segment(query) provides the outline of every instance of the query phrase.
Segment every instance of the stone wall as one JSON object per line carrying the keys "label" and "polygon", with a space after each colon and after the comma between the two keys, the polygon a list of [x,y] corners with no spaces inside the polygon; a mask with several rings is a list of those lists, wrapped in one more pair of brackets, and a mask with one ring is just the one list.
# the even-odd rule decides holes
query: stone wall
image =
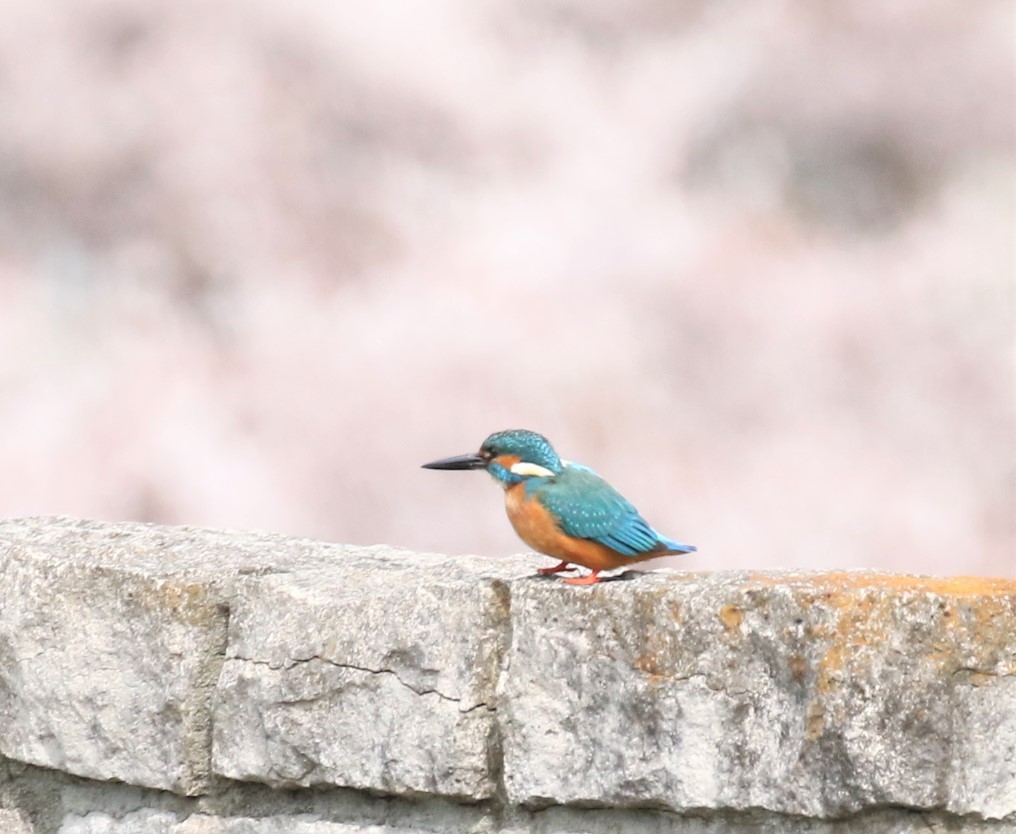
{"label": "stone wall", "polygon": [[266,534],[49,519],[0,522],[0,830],[6,834],[320,834],[452,832],[644,832],[680,834],[982,832],[1016,831],[1016,580],[940,579],[865,573],[634,573],[584,589],[532,574],[538,558],[484,559],[327,544]]}

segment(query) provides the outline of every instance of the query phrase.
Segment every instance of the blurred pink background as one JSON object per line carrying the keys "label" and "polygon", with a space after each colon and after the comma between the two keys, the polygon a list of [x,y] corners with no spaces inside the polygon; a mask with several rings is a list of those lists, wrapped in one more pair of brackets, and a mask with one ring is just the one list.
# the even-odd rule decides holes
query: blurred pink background
{"label": "blurred pink background", "polygon": [[1014,389],[1014,125],[1016,121],[1012,3],[781,3],[450,0],[392,4],[9,0],[0,37],[0,515],[55,514],[272,530],[332,540],[464,553],[504,554],[523,550],[503,514],[500,492],[483,474],[423,472],[421,462],[475,450],[490,431],[524,426],[548,435],[564,457],[594,466],[666,533],[701,548],[682,568],[867,567],[926,573],[1016,575],[1016,393]]}

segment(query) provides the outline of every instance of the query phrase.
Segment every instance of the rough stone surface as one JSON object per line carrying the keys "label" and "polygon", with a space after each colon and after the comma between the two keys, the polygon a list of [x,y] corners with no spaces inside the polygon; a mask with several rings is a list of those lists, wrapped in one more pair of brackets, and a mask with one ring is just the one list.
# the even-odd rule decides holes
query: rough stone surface
{"label": "rough stone surface", "polygon": [[382,547],[353,548],[259,534],[31,518],[0,523],[0,755],[0,834],[225,834],[397,832],[408,834],[581,834],[908,834],[915,832],[1016,833],[1016,580],[937,579],[864,573],[685,574],[662,571],[580,589],[533,573],[535,557],[499,560],[417,554]]}
{"label": "rough stone surface", "polygon": [[878,811],[843,820],[818,820],[757,814],[735,817],[682,816],[652,811],[579,810],[568,808],[554,808],[533,814],[520,814],[502,823],[492,820],[467,828],[448,820],[434,824],[411,825],[333,821],[306,814],[279,813],[263,818],[201,814],[186,815],[163,811],[143,810],[118,815],[101,812],[67,815],[56,834],[789,834],[965,834],[1011,834],[1013,828],[1004,823],[952,818],[945,821],[930,815],[894,810]]}
{"label": "rough stone surface", "polygon": [[361,825],[310,819],[286,815],[260,819],[233,817],[221,817],[199,814],[180,818],[172,812],[138,811],[120,818],[104,813],[94,813],[83,816],[69,814],[59,830],[59,834],[418,834],[408,829],[399,829],[381,825]]}
{"label": "rough stone surface", "polygon": [[508,581],[527,566],[504,561],[475,568],[461,560],[430,567],[415,565],[351,565],[339,573],[270,576],[244,585],[234,598],[226,661],[222,670],[214,719],[214,768],[224,776],[283,786],[329,784],[403,794],[435,794],[475,800],[494,794],[495,690],[509,630]]}
{"label": "rough stone surface", "polygon": [[364,559],[371,565],[406,557],[393,550],[342,547],[266,534],[226,532],[132,524],[104,524],[63,519],[28,519],[0,524],[0,755],[97,779],[111,779],[183,793],[199,793],[207,783],[210,769],[211,703],[225,648],[229,597],[237,579],[278,571],[312,569]]}
{"label": "rough stone surface", "polygon": [[4,834],[34,834],[32,827],[26,818],[17,811],[0,808],[0,831]]}
{"label": "rough stone surface", "polygon": [[513,637],[500,690],[507,795],[512,802],[527,804],[655,805],[680,811],[760,808],[818,818],[842,816],[867,807],[890,805],[999,818],[1016,814],[1016,583],[1005,580],[938,580],[871,574],[727,574],[701,576],[656,574],[633,582],[603,584],[581,593],[555,583],[516,583],[512,588]]}

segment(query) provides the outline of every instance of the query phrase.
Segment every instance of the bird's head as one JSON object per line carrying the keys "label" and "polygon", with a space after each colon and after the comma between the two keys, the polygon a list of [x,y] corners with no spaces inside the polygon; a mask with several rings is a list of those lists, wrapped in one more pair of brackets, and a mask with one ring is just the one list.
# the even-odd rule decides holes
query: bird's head
{"label": "bird's head", "polygon": [[424,464],[422,468],[456,470],[485,469],[503,485],[510,486],[532,477],[550,477],[562,471],[563,463],[547,439],[538,433],[527,430],[508,430],[492,434],[484,440],[478,453],[455,456]]}

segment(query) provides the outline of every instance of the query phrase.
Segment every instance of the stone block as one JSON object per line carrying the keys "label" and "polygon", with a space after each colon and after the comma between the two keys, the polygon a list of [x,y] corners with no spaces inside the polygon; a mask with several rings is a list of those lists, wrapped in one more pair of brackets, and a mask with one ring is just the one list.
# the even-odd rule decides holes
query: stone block
{"label": "stone block", "polygon": [[498,696],[508,799],[524,805],[649,806],[681,811],[762,809],[825,819],[889,805],[999,818],[1016,813],[1016,581],[979,579],[940,580],[873,574],[660,574],[578,590],[550,582],[517,582],[512,585],[512,639]]}
{"label": "stone block", "polygon": [[217,773],[233,779],[254,780],[281,787],[329,784],[400,795],[438,795],[471,801],[491,797],[496,787],[497,756],[494,694],[509,630],[509,580],[532,569],[529,562],[448,560],[441,562],[389,565],[379,570],[377,564],[349,565],[336,572],[263,577],[237,590],[230,622],[228,647],[214,714],[214,766]]}
{"label": "stone block", "polygon": [[187,794],[201,793],[209,778],[211,739],[211,699],[225,651],[229,594],[236,581],[274,571],[297,570],[362,558],[373,564],[401,557],[385,549],[348,548],[272,535],[55,519],[27,519],[0,522],[0,754],[12,759],[95,779],[115,780]]}

